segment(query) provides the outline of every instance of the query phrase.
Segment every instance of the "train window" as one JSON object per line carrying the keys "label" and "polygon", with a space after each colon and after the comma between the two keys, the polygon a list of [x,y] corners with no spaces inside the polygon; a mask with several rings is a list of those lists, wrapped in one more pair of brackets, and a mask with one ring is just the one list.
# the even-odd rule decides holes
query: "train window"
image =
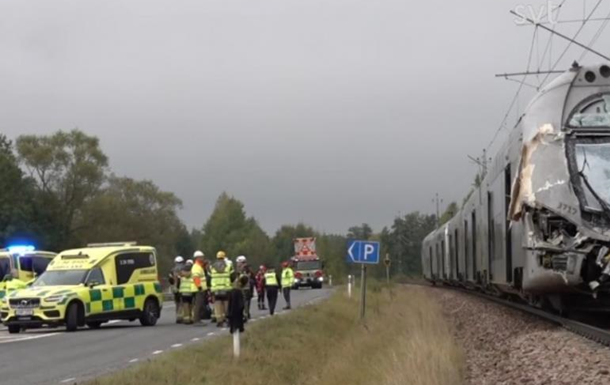
{"label": "train window", "polygon": [[456,227],[455,232],[455,259],[456,273],[458,278],[460,278],[459,258],[459,243],[458,230]]}
{"label": "train window", "polygon": [[610,203],[610,178],[607,171],[610,170],[610,143],[606,142],[599,142],[597,143],[578,143],[575,145],[576,165],[585,185],[585,198],[588,206],[598,206],[600,202],[596,202],[597,198],[603,200],[605,204]]}
{"label": "train window", "polygon": [[576,108],[576,111],[574,112],[569,120],[569,126],[576,128],[610,127],[610,94],[603,94],[592,99],[588,99]]}
{"label": "train window", "polygon": [[444,239],[441,243],[441,267],[442,275],[445,279],[446,278],[445,263],[445,243]]}

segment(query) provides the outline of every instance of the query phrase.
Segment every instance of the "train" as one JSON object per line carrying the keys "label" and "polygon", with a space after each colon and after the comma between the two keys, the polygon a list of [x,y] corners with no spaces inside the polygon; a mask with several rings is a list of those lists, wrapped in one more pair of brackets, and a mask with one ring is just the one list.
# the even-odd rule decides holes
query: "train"
{"label": "train", "polygon": [[434,284],[456,285],[500,296],[514,296],[534,306],[559,312],[582,311],[610,311],[610,63],[585,66],[574,63],[570,69],[560,74],[537,93],[488,164],[482,178],[454,216],[425,237],[422,243],[421,258],[424,278]]}

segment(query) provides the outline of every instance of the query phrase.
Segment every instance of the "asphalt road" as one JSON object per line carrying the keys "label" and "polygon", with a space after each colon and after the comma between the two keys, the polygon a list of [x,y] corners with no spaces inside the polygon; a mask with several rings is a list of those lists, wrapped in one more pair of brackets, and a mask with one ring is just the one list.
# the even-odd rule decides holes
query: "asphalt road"
{"label": "asphalt road", "polygon": [[[143,361],[172,350],[224,334],[228,334],[228,330],[218,328],[214,325],[196,326],[179,325],[174,322],[174,303],[165,303],[161,318],[155,327],[141,327],[138,321],[132,323],[123,321],[106,324],[98,331],[85,328],[73,333],[67,333],[62,329],[40,329],[14,335],[8,333],[5,328],[0,328],[0,384],[15,385],[72,384],[104,374],[125,368],[138,362]],[[330,294],[330,289],[293,291],[292,296],[293,308],[326,298]],[[252,305],[253,322],[264,322],[269,312],[258,311],[255,300]],[[278,309],[275,316],[281,316],[284,302],[282,297],[278,302]]]}

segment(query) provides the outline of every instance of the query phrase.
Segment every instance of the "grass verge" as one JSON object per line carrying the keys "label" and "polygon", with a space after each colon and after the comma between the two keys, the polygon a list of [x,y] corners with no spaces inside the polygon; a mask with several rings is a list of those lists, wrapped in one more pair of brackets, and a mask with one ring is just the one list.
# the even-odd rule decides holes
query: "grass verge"
{"label": "grass verge", "polygon": [[359,323],[357,294],[349,300],[343,290],[337,292],[327,301],[304,308],[297,309],[288,314],[248,325],[242,343],[242,357],[236,362],[232,357],[232,343],[230,337],[224,336],[174,352],[121,372],[91,381],[87,385],[178,385],[223,384],[227,385],[308,384],[332,385],[345,384],[355,385],[374,384],[396,385],[400,384],[441,385],[461,384],[464,375],[465,359],[455,341],[438,305],[419,288],[394,287],[392,301],[389,292],[378,286],[372,286],[368,298],[366,324]]}

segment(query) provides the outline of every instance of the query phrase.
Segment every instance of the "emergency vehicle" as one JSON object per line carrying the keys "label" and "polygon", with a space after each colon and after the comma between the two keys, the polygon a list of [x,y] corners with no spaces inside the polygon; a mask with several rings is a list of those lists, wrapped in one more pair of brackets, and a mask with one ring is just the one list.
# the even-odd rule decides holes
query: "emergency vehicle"
{"label": "emergency vehicle", "polygon": [[316,237],[309,237],[307,238],[296,238],[292,241],[294,242],[295,255],[291,258],[292,262],[295,279],[293,287],[297,289],[301,287],[322,288],[324,281],[323,263],[317,254],[316,249]]}
{"label": "emergency vehicle", "polygon": [[6,295],[6,285],[5,278],[15,272],[17,272],[17,276],[13,277],[27,283],[31,281],[36,277],[44,273],[48,265],[56,255],[55,253],[36,250],[34,246],[28,245],[15,245],[4,249],[0,249],[0,300]]}
{"label": "emergency vehicle", "polygon": [[158,279],[155,247],[139,246],[134,242],[122,243],[89,244],[86,248],[63,251],[50,262],[46,271],[42,274],[27,288],[9,293],[3,299],[0,306],[0,317],[11,333],[18,333],[21,329],[45,326],[55,327],[65,325],[67,331],[75,331],[78,327],[86,325],[90,328],[99,328],[102,324],[111,320],[139,320],[143,326],[154,326],[160,316],[163,301],[161,285]]}

